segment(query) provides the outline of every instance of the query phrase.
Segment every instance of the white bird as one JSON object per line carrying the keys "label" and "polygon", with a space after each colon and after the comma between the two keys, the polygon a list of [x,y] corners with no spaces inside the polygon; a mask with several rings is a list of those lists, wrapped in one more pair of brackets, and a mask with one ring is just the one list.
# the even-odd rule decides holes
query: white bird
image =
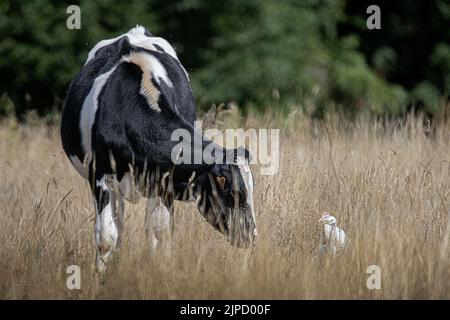
{"label": "white bird", "polygon": [[336,218],[329,213],[324,211],[319,221],[320,224],[323,225],[323,230],[321,243],[319,249],[319,255],[322,256],[327,252],[331,252],[334,257],[339,252],[344,250],[346,246],[348,241],[347,236],[343,230],[336,226],[337,222]]}

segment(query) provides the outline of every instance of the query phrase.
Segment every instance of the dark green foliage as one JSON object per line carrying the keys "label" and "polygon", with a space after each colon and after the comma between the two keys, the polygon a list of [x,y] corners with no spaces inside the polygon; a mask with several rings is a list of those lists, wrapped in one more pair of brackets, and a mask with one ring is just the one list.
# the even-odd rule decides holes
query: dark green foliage
{"label": "dark green foliage", "polygon": [[321,88],[329,84],[327,67],[331,61],[330,46],[336,39],[335,26],[338,19],[343,16],[339,1],[331,1],[323,6],[314,5],[316,1],[286,1],[282,3],[269,0],[247,1],[244,6],[241,1],[228,1],[227,10],[217,16],[215,26],[217,31],[207,52],[207,67],[195,73],[200,94],[199,99],[206,101],[234,100],[241,103],[255,102],[264,107],[264,103],[269,103],[275,98],[299,103],[304,96],[311,95],[314,88]]}
{"label": "dark green foliage", "polygon": [[[103,38],[112,37],[127,31],[138,22],[157,28],[148,5],[136,0],[121,3],[108,0],[92,1],[71,1],[67,3],[61,1],[39,0],[8,0],[0,2],[0,95],[6,91],[14,103],[17,114],[21,114],[27,109],[37,109],[40,114],[48,113],[53,109],[61,107],[64,96],[70,82],[84,62],[88,51],[95,43]],[[81,30],[68,30],[66,26],[66,19],[70,16],[66,12],[67,6],[77,3],[81,8]]]}
{"label": "dark green foliage", "polygon": [[[64,2],[48,0],[5,0],[0,3],[0,115],[15,113],[20,114],[29,109],[35,109],[44,114],[60,109],[70,81],[85,61],[89,49],[98,41],[125,32],[137,24],[143,24],[155,34],[165,37],[174,45],[183,63],[190,72],[195,94],[201,106],[232,101],[261,110],[268,106],[283,108],[296,105],[306,108],[314,104],[315,110],[309,110],[314,116],[323,116],[328,106],[336,103],[350,113],[364,110],[377,115],[400,115],[411,107],[420,108],[431,114],[438,112],[450,88],[450,3],[444,0],[411,2],[406,0],[390,1],[342,0],[245,0],[210,1],[204,0],[133,0],[122,2],[109,0]],[[366,30],[366,7],[377,3],[381,9],[381,30]],[[81,30],[67,30],[66,25],[66,7],[77,3],[81,8]]]}
{"label": "dark green foliage", "polygon": [[[443,98],[449,93],[450,53],[450,4],[449,0],[417,1],[402,0],[390,1],[356,0],[348,0],[346,7],[347,16],[353,17],[340,25],[341,35],[350,34],[356,34],[361,40],[359,51],[363,53],[370,66],[378,76],[392,84],[401,85],[408,94],[406,107],[421,108],[428,113],[435,114],[443,104]],[[365,16],[360,14],[371,4],[377,3],[380,7],[382,16],[382,30],[368,31],[365,25]]]}

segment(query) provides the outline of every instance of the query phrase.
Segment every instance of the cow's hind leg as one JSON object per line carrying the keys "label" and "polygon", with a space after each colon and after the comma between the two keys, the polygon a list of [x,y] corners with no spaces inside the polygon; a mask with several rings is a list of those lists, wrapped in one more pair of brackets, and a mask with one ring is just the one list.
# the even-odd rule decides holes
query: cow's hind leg
{"label": "cow's hind leg", "polygon": [[118,232],[118,234],[117,247],[120,248],[122,244],[122,239],[125,221],[125,202],[123,197],[115,190],[114,194],[116,198],[116,206],[115,215],[116,213],[115,220],[117,226]]}
{"label": "cow's hind leg", "polygon": [[172,206],[164,204],[161,197],[152,197],[147,200],[146,204],[145,227],[145,231],[147,239],[153,252],[159,251],[164,246],[163,250],[167,252],[167,248],[170,244],[172,233],[173,225],[172,210]]}
{"label": "cow's hind leg", "polygon": [[115,221],[116,201],[113,185],[113,176],[109,175],[103,175],[100,179],[95,181],[94,193],[96,206],[95,237],[97,249],[96,256],[96,266],[98,271],[102,273],[105,271],[107,263],[110,259],[115,248],[116,247],[119,235],[119,231]]}

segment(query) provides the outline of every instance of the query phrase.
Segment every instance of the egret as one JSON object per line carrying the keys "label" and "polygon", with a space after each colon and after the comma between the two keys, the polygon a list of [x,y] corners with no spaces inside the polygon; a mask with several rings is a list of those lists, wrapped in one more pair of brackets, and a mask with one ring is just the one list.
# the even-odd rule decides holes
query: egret
{"label": "egret", "polygon": [[338,253],[344,250],[346,246],[348,241],[346,233],[341,228],[337,227],[337,219],[328,212],[324,212],[319,220],[319,222],[323,228],[321,243],[319,249],[319,255],[322,256],[327,252],[331,252],[334,257]]}

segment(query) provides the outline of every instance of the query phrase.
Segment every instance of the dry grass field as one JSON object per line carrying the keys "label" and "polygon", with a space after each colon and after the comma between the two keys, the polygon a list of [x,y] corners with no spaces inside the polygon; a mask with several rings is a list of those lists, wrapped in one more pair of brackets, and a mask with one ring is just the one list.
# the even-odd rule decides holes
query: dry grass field
{"label": "dry grass field", "polygon": [[[410,118],[402,123],[384,123],[360,118],[352,125],[334,118],[320,124],[293,114],[286,121],[270,115],[258,119],[250,117],[241,123],[246,127],[283,127],[280,144],[280,173],[274,176],[260,176],[255,166],[255,199],[259,236],[253,251],[230,247],[223,237],[207,224],[191,204],[177,203],[175,209],[175,233],[170,253],[166,256],[151,256],[144,235],[144,201],[136,205],[127,204],[124,242],[103,282],[94,271],[93,205],[88,186],[72,167],[62,150],[58,126],[46,126],[38,119],[22,125],[8,118],[0,123],[0,299],[32,298],[81,299],[301,299],[450,299],[450,123],[440,123],[431,134],[425,134],[421,119]],[[350,238],[347,250],[338,257],[316,258],[321,232],[318,220],[322,211],[331,211]],[[81,290],[66,289],[66,268],[73,264],[81,267]],[[377,264],[381,269],[381,290],[368,290],[366,268]]]}

